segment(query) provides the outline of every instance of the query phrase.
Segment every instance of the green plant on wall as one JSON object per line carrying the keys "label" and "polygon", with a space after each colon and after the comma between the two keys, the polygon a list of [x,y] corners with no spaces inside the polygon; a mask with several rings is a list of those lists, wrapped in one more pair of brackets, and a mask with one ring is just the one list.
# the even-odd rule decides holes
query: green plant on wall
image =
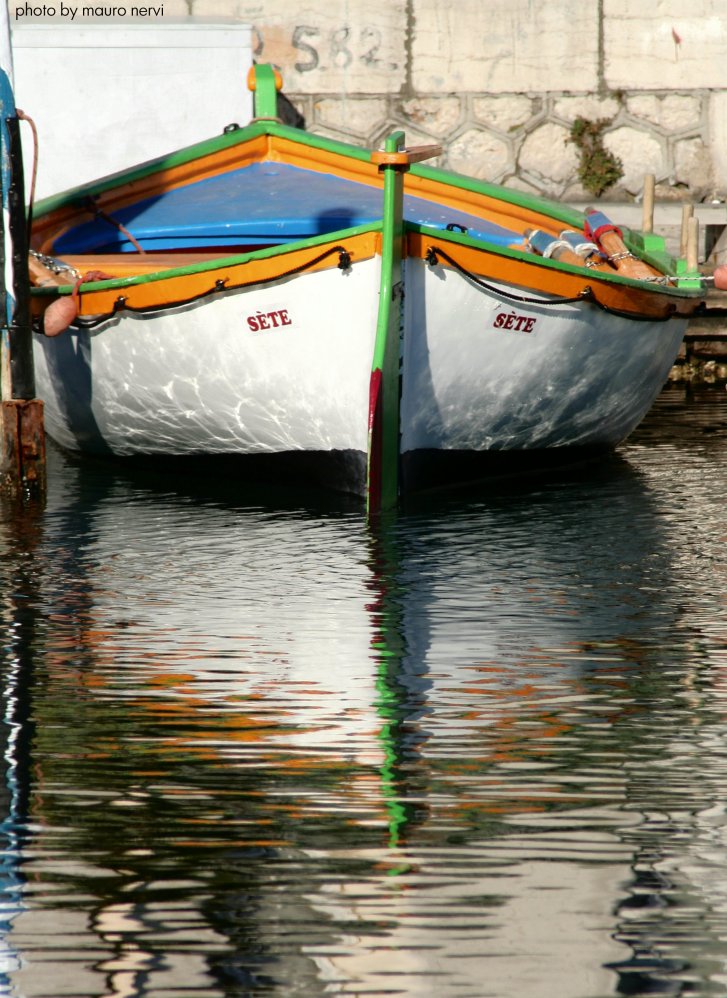
{"label": "green plant on wall", "polygon": [[572,124],[569,140],[577,146],[580,152],[579,178],[584,188],[595,196],[599,196],[623,176],[622,160],[606,149],[603,143],[603,134],[607,127],[612,123],[611,119],[592,120],[579,116]]}

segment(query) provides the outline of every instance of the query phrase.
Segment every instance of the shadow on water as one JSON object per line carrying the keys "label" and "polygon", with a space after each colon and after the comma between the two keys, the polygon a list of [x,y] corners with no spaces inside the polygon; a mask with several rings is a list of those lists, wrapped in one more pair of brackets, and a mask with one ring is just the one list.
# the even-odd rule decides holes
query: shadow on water
{"label": "shadow on water", "polygon": [[680,502],[687,492],[709,505],[711,529],[727,533],[724,514],[714,513],[725,482],[683,438],[687,464],[664,466],[675,441],[648,425],[617,458],[601,465],[473,491],[417,497],[397,515],[367,527],[359,503],[318,493],[242,489],[235,483],[74,462],[53,451],[48,505],[42,510],[6,510],[0,531],[5,725],[5,933],[7,993],[129,995],[461,994],[508,996],[711,993],[727,954],[720,916],[726,900],[714,872],[724,831],[724,631],[716,617],[725,583],[725,558],[696,531],[701,513]]}

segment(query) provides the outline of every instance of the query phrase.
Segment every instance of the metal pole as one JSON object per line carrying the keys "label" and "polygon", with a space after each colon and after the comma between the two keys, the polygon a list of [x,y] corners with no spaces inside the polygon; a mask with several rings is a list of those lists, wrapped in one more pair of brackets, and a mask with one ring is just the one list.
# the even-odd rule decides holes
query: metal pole
{"label": "metal pole", "polygon": [[10,39],[6,4],[0,19],[0,180],[2,211],[1,245],[2,249],[2,302],[0,344],[0,385],[2,389],[0,437],[0,487],[9,492],[37,496],[45,492],[46,477],[43,403],[35,397],[35,387],[28,265],[28,239],[24,200],[24,187],[19,124],[13,92]]}
{"label": "metal pole", "polygon": [[8,196],[8,222],[12,252],[14,309],[9,329],[12,398],[31,399],[35,397],[35,385],[30,308],[30,286],[28,268],[27,226],[24,204],[24,179],[21,142],[18,116],[13,116],[5,121],[9,143],[10,170]]}

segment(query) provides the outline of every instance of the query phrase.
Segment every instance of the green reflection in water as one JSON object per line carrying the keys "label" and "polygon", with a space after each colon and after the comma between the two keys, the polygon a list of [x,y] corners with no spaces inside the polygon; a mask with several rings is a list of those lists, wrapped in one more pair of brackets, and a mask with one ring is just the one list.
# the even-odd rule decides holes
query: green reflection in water
{"label": "green reflection in water", "polygon": [[[406,723],[409,712],[407,691],[400,681],[400,675],[407,652],[403,620],[405,594],[399,581],[399,552],[396,531],[396,514],[389,514],[371,521],[370,536],[372,587],[376,597],[370,608],[373,631],[371,644],[377,666],[375,687],[377,696],[374,707],[381,721],[378,737],[383,751],[383,760],[380,770],[382,795],[388,815],[388,847],[394,850],[404,842],[408,826],[412,820],[412,807],[406,803],[406,777],[402,768],[405,763],[411,766],[413,760],[405,758]],[[388,875],[394,876],[410,872],[411,864],[389,866]]]}

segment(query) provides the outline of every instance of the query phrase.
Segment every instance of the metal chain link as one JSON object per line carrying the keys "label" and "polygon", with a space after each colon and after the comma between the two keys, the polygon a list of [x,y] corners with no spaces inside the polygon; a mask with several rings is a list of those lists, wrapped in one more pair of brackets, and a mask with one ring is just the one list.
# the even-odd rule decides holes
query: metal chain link
{"label": "metal chain link", "polygon": [[28,254],[40,262],[46,269],[57,275],[68,272],[76,278],[80,278],[82,275],[77,269],[66,263],[56,258],[41,253],[31,249]]}

